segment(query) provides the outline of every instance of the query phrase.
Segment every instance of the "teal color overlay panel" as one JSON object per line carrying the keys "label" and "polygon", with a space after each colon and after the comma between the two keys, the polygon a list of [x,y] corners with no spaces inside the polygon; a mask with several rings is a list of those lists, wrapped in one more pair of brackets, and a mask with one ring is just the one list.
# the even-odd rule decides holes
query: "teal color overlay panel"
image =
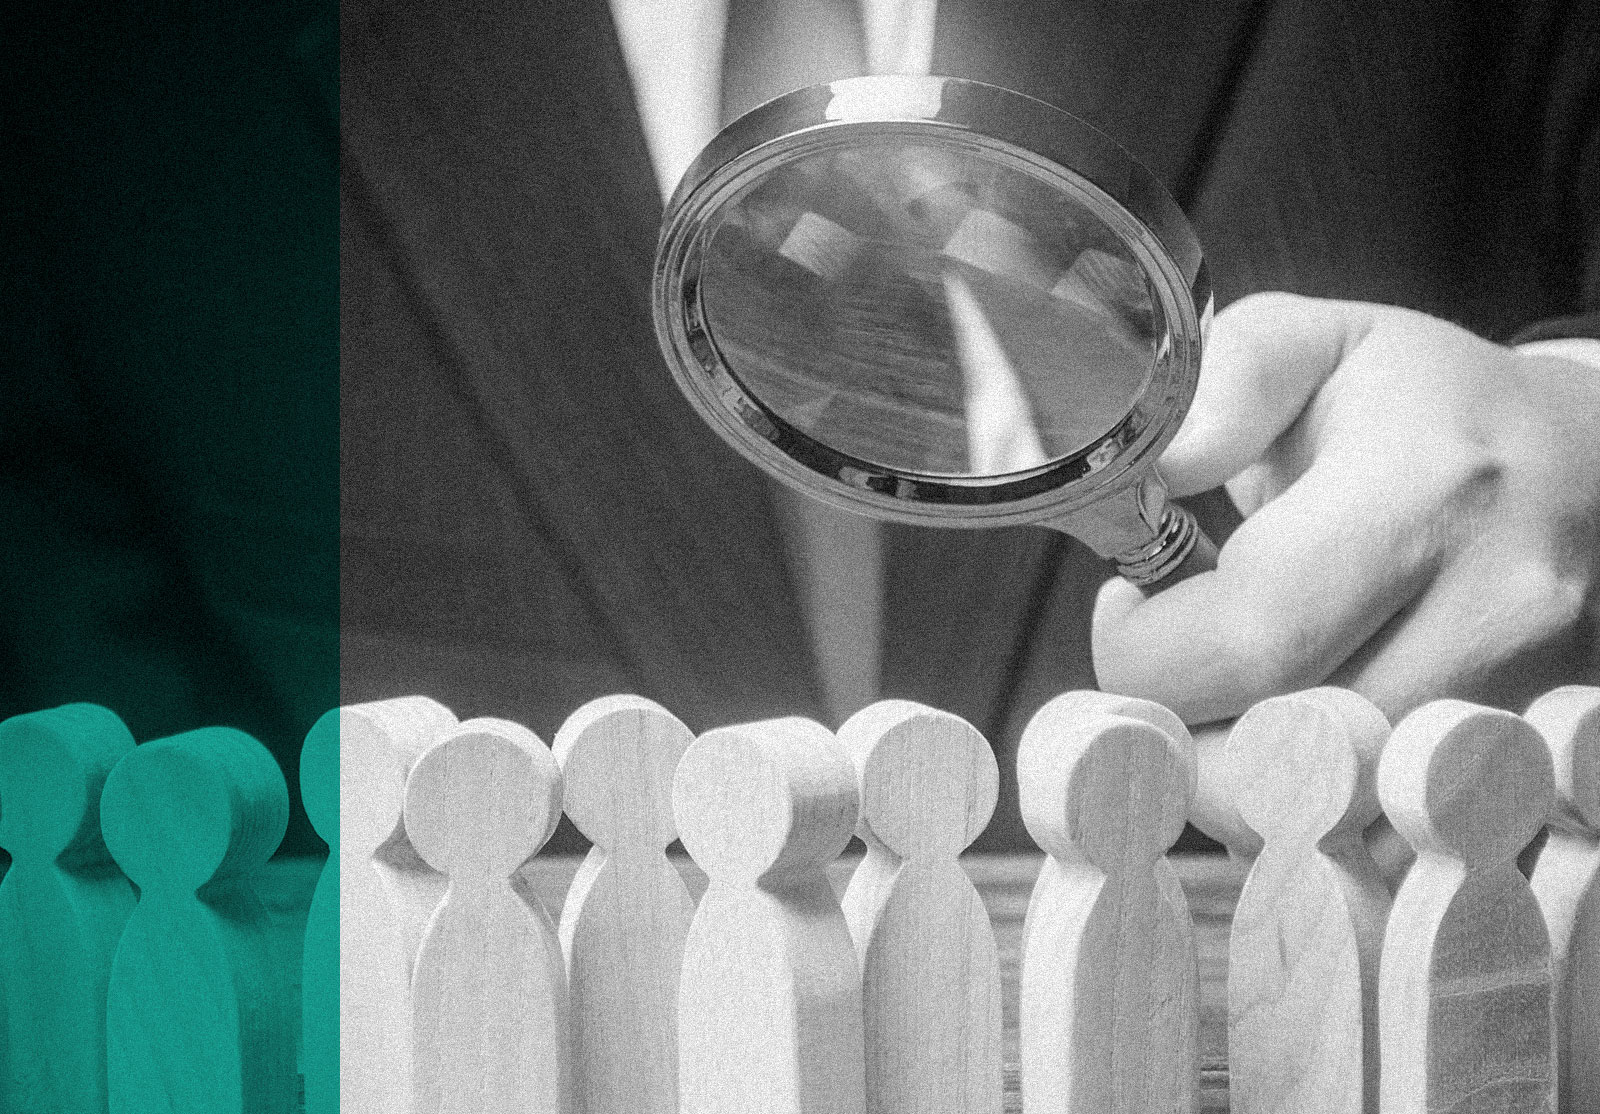
{"label": "teal color overlay panel", "polygon": [[[0,253],[0,570],[0,717],[89,700],[117,711],[139,741],[211,724],[237,727],[259,738],[291,772],[305,731],[338,698],[338,381],[337,11],[327,0],[281,0],[259,4],[6,5],[0,28],[9,59],[0,80],[8,156],[0,160]],[[321,851],[295,795],[285,851]]]}
{"label": "teal color overlay panel", "polygon": [[[113,949],[146,947],[163,962],[128,963],[183,988],[191,1006],[172,1023],[222,1024],[241,1008],[259,1055],[247,1052],[237,1094],[299,1109],[308,1064],[337,1071],[337,867],[310,955],[323,1028],[302,1033],[303,927],[327,850],[300,801],[300,750],[309,728],[339,700],[338,5],[330,1],[0,4],[0,333],[0,722],[40,712],[53,735],[13,726],[0,794],[0,1038],[39,1051],[24,1073],[0,1071],[0,1109],[108,1110],[107,1091],[136,1094],[107,1070],[106,1002]],[[205,729],[258,739],[259,783],[281,774],[286,795],[232,837],[251,864],[133,914],[141,893],[103,849],[98,802],[115,743],[140,744]],[[82,789],[96,802],[63,851],[37,829],[42,810],[15,798],[20,784],[50,801]],[[172,1059],[164,1089],[222,1101],[207,1076],[232,1053],[208,1038],[211,1061]],[[169,864],[207,858],[206,837],[176,821],[152,853]],[[162,1010],[124,974],[120,1034],[137,1037]],[[109,1109],[142,1114],[141,1100],[111,1097]],[[217,1005],[226,969],[236,1006]],[[176,810],[177,819],[202,821],[204,810]],[[337,1110],[337,1087],[318,1111]]]}

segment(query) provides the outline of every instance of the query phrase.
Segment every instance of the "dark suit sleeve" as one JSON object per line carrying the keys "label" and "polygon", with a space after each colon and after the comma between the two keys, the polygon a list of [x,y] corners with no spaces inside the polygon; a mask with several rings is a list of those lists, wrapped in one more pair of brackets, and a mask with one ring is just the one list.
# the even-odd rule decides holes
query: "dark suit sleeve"
{"label": "dark suit sleeve", "polygon": [[1528,154],[1539,176],[1540,206],[1553,233],[1555,248],[1572,277],[1570,302],[1547,317],[1523,325],[1510,336],[1511,343],[1579,337],[1600,337],[1600,11],[1594,4],[1533,4],[1519,6],[1521,23],[1506,48],[1516,61],[1504,70],[1507,81],[1528,92],[1521,122],[1530,139]]}
{"label": "dark suit sleeve", "polygon": [[1581,338],[1600,338],[1600,310],[1564,316],[1537,322],[1518,331],[1510,340],[1513,345],[1545,340]]}

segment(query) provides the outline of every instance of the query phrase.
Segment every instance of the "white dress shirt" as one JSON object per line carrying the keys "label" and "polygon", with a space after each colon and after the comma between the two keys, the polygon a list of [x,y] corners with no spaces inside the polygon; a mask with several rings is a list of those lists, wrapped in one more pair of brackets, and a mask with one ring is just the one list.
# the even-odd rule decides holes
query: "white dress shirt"
{"label": "white dress shirt", "polygon": [[[828,712],[834,726],[877,696],[883,641],[884,567],[880,525],[815,502],[796,492],[774,488],[773,499]],[[719,128],[722,114],[724,42],[730,0],[609,0],[638,107],[644,134],[663,201],[668,198],[687,167]],[[860,0],[862,42],[869,72],[926,74],[931,66],[936,0]]]}
{"label": "white dress shirt", "polygon": [[[663,198],[668,197],[695,156],[715,134],[719,127],[722,50],[729,0],[610,0],[610,7],[638,104],[643,130]],[[874,73],[926,74],[931,67],[937,0],[860,0],[869,70]]]}

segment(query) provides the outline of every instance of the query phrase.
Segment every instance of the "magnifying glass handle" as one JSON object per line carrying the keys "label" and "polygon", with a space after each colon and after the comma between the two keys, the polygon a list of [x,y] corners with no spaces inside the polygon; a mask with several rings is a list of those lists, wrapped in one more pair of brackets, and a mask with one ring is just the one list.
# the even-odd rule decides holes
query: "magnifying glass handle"
{"label": "magnifying glass handle", "polygon": [[1155,539],[1132,550],[1117,554],[1114,559],[1120,574],[1148,594],[1165,589],[1200,572],[1213,571],[1217,565],[1217,547],[1199,526],[1192,513],[1178,504],[1169,502],[1163,509]]}
{"label": "magnifying glass handle", "polygon": [[1213,571],[1217,568],[1218,554],[1218,547],[1197,524],[1195,531],[1195,542],[1188,555],[1164,577],[1148,587],[1147,591],[1158,591],[1175,584],[1199,572]]}
{"label": "magnifying glass handle", "polygon": [[1164,589],[1198,573],[1216,569],[1218,548],[1205,534],[1190,511],[1169,499],[1166,486],[1156,469],[1151,469],[1135,483],[1121,488],[1112,495],[1082,508],[1070,517],[1056,520],[1048,524],[1082,540],[1101,556],[1113,560],[1120,575],[1149,594]]}

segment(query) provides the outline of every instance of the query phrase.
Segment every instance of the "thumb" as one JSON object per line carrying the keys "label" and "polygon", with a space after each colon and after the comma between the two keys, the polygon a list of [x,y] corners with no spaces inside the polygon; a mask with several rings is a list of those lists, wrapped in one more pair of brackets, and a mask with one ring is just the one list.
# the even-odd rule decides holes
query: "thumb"
{"label": "thumb", "polygon": [[1174,495],[1184,496],[1216,488],[1256,461],[1285,432],[1348,353],[1368,333],[1381,306],[1310,298],[1281,293],[1262,293],[1243,298],[1217,313],[1208,329],[1196,393],[1188,415],[1160,460],[1160,470]]}

